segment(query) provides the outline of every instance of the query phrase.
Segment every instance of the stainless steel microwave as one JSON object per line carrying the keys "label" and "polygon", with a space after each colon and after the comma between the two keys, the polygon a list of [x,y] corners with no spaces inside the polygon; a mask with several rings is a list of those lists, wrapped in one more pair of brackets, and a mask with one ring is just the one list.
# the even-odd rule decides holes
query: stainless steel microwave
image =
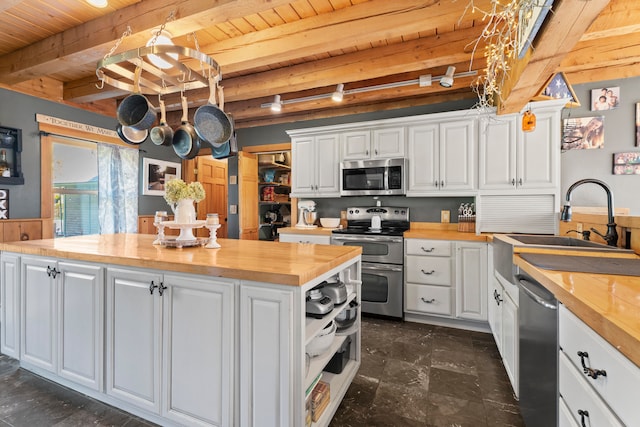
{"label": "stainless steel microwave", "polygon": [[363,160],[349,161],[345,161],[341,163],[341,195],[346,196],[379,195],[404,195],[406,191],[406,187],[407,159],[401,158],[394,159]]}

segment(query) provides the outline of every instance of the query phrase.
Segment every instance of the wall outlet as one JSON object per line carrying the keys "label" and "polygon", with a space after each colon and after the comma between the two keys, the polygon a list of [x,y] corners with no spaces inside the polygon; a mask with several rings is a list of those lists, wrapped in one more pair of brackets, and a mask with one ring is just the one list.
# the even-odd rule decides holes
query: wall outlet
{"label": "wall outlet", "polygon": [[237,205],[232,205],[234,204],[230,205],[230,214],[237,214]]}
{"label": "wall outlet", "polygon": [[442,210],[441,213],[441,223],[450,223],[450,211],[448,210]]}

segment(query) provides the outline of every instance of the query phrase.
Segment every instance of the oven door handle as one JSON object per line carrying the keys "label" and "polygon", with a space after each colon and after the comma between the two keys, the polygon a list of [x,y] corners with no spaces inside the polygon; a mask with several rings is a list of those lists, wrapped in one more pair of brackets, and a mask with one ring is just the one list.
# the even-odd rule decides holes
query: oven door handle
{"label": "oven door handle", "polygon": [[375,242],[381,242],[402,243],[404,238],[400,237],[378,236],[374,237],[362,236],[335,236],[335,235],[331,238],[336,241],[352,241]]}
{"label": "oven door handle", "polygon": [[396,272],[400,272],[404,271],[402,266],[391,265],[387,264],[365,263],[361,263],[362,270],[388,271]]}

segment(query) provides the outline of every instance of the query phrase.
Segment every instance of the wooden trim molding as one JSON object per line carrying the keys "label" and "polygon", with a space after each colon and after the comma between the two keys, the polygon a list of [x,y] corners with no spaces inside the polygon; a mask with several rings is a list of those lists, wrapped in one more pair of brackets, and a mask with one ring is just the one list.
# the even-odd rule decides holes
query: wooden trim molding
{"label": "wooden trim molding", "polygon": [[284,143],[271,144],[252,146],[248,146],[242,147],[242,151],[246,153],[260,153],[269,152],[286,151],[291,150],[291,142],[282,142]]}

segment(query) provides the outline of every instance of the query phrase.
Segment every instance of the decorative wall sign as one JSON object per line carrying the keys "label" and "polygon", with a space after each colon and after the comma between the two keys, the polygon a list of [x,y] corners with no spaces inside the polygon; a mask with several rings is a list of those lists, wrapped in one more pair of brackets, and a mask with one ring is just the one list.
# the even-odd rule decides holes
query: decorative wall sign
{"label": "decorative wall sign", "polygon": [[563,120],[562,150],[581,149],[596,149],[604,147],[604,116],[598,116],[596,117],[568,118]]}
{"label": "decorative wall sign", "polygon": [[165,185],[170,179],[181,178],[181,164],[179,163],[171,162],[148,158],[143,158],[143,183],[142,194],[146,195],[163,196],[165,192]]}
{"label": "decorative wall sign", "polygon": [[591,90],[591,111],[595,111],[610,110],[615,109],[619,106],[620,100],[620,87],[610,87],[608,88],[603,88],[595,89]]}
{"label": "decorative wall sign", "polygon": [[5,219],[9,219],[9,190],[5,189],[0,189],[0,220]]}
{"label": "decorative wall sign", "polygon": [[613,175],[640,175],[640,152],[624,152],[622,153],[615,153],[613,156]]}
{"label": "decorative wall sign", "polygon": [[560,99],[565,98],[570,101],[566,104],[567,108],[579,107],[580,103],[572,87],[568,82],[564,73],[557,73],[548,80],[543,86],[543,90],[532,99],[535,100],[541,100]]}

